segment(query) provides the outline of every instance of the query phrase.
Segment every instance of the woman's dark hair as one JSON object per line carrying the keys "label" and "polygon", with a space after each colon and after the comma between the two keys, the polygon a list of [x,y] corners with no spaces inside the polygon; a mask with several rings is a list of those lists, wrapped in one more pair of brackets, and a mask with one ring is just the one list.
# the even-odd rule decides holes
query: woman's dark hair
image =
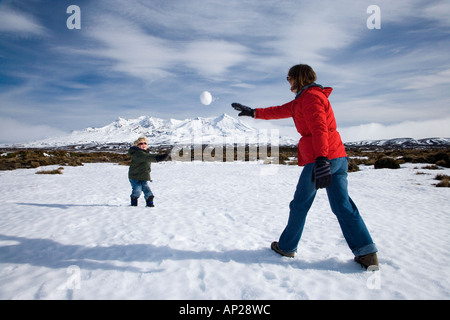
{"label": "woman's dark hair", "polygon": [[295,92],[299,92],[302,88],[315,82],[317,79],[316,73],[314,71],[309,65],[303,64],[299,64],[290,68],[288,73],[288,77],[292,79],[293,83],[291,89],[291,90]]}

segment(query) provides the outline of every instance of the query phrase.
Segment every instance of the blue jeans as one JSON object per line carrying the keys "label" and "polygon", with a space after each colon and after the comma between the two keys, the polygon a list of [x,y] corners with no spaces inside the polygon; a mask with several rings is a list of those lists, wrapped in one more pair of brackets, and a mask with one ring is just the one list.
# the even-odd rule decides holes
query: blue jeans
{"label": "blue jeans", "polygon": [[135,196],[133,197],[139,198],[142,192],[144,192],[144,195],[145,199],[153,195],[153,194],[148,184],[148,181],[144,180],[139,180],[129,179],[130,183],[131,183],[132,189],[131,197]]}
{"label": "blue jeans", "polygon": [[[348,194],[348,184],[347,177],[348,159],[345,157],[331,160],[332,183],[326,189],[331,208],[337,218],[344,236],[349,247],[355,256],[365,255],[370,253],[377,252],[376,246],[373,242],[365,224],[356,206]],[[288,223],[280,237],[278,246],[281,250],[287,252],[296,252],[303,230],[307,214],[312,204],[316,194],[315,184],[311,180],[314,163],[311,163],[304,166],[293,199],[290,204],[290,213]]]}

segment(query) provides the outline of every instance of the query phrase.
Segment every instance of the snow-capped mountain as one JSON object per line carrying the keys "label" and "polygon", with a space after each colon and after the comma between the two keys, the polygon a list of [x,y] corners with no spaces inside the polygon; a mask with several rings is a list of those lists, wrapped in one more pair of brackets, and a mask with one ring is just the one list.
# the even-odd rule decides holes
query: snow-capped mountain
{"label": "snow-capped mountain", "polygon": [[179,120],[173,119],[167,120],[146,116],[142,116],[136,119],[128,119],[120,118],[105,126],[98,128],[89,128],[74,131],[69,135],[49,138],[24,144],[20,147],[53,147],[72,146],[128,144],[141,136],[146,136],[150,145],[204,144],[221,143],[264,143],[263,139],[269,143],[278,143],[283,145],[297,143],[293,139],[286,137],[272,137],[272,133],[254,128],[240,119],[236,119],[226,114],[220,116],[207,118],[198,117],[191,119]]}
{"label": "snow-capped mountain", "polygon": [[450,138],[427,138],[423,139],[403,138],[396,138],[394,139],[370,140],[365,140],[354,142],[346,142],[345,145],[347,147],[390,147],[405,148],[428,147],[450,147]]}

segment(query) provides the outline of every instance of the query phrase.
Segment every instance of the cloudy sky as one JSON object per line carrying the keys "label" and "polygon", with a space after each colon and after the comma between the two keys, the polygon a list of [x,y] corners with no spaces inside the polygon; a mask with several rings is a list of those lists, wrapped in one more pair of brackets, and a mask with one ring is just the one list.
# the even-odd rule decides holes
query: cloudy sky
{"label": "cloudy sky", "polygon": [[[237,101],[255,108],[279,105],[294,99],[286,79],[288,69],[294,64],[305,63],[315,68],[320,84],[335,88],[330,98],[344,141],[404,137],[422,138],[439,136],[450,137],[450,18],[450,3],[446,0],[390,0],[314,1],[292,0],[263,1],[253,0],[146,0],[69,0],[48,1],[34,0],[2,0],[0,4],[0,143],[24,142],[90,127],[101,127],[121,117],[134,118],[144,115],[168,119],[179,119],[217,116],[223,113],[238,117],[229,104]],[[250,119],[250,123],[257,126],[280,127],[283,132],[294,132],[292,120],[267,121]],[[66,12],[70,5],[76,5],[81,9],[80,29],[69,29],[66,24],[72,13]],[[368,22],[377,17],[367,8],[374,3],[379,7],[380,29],[368,28]],[[207,106],[200,103],[199,96],[205,89],[213,94],[213,102]]]}

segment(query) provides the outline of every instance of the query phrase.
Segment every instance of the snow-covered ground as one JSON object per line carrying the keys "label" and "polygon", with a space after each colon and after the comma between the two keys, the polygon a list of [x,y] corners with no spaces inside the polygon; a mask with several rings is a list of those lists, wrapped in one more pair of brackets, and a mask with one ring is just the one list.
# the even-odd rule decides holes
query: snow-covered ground
{"label": "snow-covered ground", "polygon": [[36,171],[55,167],[0,172],[0,299],[450,299],[450,227],[449,188],[434,188],[434,176],[438,173],[450,175],[450,169],[438,170],[414,169],[423,165],[404,164],[401,169],[392,170],[361,166],[361,171],[349,174],[349,189],[379,249],[380,272],[367,272],[354,262],[334,216],[330,211],[325,191],[320,190],[309,214],[298,254],[293,259],[280,256],[270,250],[270,243],[278,238],[287,221],[289,204],[302,168],[294,166],[266,165],[257,162],[213,163],[191,162],[165,162],[152,165],[152,189],[155,194],[155,208],[146,208],[141,196],[138,208],[129,206],[130,185],[127,179],[127,167],[113,164],[89,164],[79,167],[65,167],[62,175],[36,175]]}

